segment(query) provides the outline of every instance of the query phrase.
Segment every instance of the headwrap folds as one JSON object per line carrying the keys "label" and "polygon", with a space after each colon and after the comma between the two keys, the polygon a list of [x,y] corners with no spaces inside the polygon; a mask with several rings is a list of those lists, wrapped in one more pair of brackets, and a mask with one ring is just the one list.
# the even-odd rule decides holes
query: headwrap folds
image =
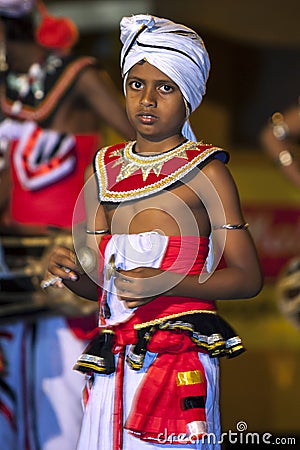
{"label": "headwrap folds", "polygon": [[[121,68],[124,79],[124,92],[125,90],[125,84],[128,72],[135,64],[144,59],[164,73],[176,83],[181,91],[183,96],[189,107],[189,112],[194,111],[200,104],[205,93],[207,80],[210,68],[210,61],[202,39],[195,31],[183,25],[174,23],[170,20],[149,15],[141,14],[129,17],[123,17],[120,24],[121,32],[120,38],[123,45],[121,53]],[[186,138],[193,140],[197,140],[196,139],[187,120],[182,131]]]}

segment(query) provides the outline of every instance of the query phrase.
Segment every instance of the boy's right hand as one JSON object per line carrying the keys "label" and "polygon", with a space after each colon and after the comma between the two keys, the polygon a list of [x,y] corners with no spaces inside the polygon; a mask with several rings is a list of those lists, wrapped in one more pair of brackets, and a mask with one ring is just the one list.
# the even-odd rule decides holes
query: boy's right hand
{"label": "boy's right hand", "polygon": [[75,261],[75,253],[71,249],[60,246],[55,246],[52,250],[48,257],[48,262],[47,269],[44,280],[40,283],[42,288],[47,288],[48,286],[63,287],[63,280],[76,281],[78,278],[78,273],[80,273],[80,269]]}

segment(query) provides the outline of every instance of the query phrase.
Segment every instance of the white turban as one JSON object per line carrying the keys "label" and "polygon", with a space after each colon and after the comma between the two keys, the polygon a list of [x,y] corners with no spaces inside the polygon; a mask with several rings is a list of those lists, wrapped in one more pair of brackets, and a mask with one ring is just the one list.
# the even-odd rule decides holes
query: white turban
{"label": "white turban", "polygon": [[30,12],[33,8],[35,1],[36,0],[0,0],[0,14],[2,14],[9,17],[19,17]]}
{"label": "white turban", "polygon": [[[194,111],[200,104],[205,93],[207,80],[210,67],[209,57],[204,45],[203,41],[195,31],[183,25],[175,23],[169,20],[149,15],[142,14],[129,17],[124,17],[120,24],[121,34],[120,38],[123,45],[121,53],[121,68],[124,79],[124,90],[126,94],[125,84],[128,72],[135,64],[144,59],[164,73],[177,84],[183,96],[189,107],[189,112]],[[186,138],[196,141],[187,119],[182,131]]]}

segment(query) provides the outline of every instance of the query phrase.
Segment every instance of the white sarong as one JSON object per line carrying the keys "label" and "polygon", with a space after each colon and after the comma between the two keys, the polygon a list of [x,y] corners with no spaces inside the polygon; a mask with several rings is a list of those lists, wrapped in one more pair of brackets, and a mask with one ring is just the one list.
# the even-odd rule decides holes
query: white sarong
{"label": "white sarong", "polygon": [[[89,389],[89,397],[85,408],[83,421],[77,450],[117,450],[114,444],[114,435],[113,426],[115,409],[116,387],[116,373],[108,375],[95,374],[93,383]],[[217,358],[210,358],[207,354],[199,353],[199,358],[205,370],[207,381],[207,388],[206,411],[209,436],[189,444],[168,444],[172,439],[167,430],[160,436],[156,442],[145,442],[129,434],[127,430],[122,430],[123,445],[118,450],[148,450],[172,448],[178,450],[188,449],[207,450],[218,450],[220,446],[219,385],[219,364]],[[168,243],[168,237],[153,233],[143,233],[136,235],[113,235],[107,246],[105,252],[106,265],[114,253],[116,266],[126,270],[143,265],[144,266],[159,267]],[[128,365],[124,363],[123,400],[123,423],[125,423],[132,406],[135,394],[147,370],[155,358],[157,354],[147,352],[143,368],[137,371],[130,369]],[[108,290],[108,302],[111,312],[111,317],[108,323],[112,324],[129,318],[133,311],[126,309],[116,295],[113,288],[113,279],[105,286]],[[119,355],[115,355],[116,368],[118,364]],[[129,349],[129,345],[125,351],[125,358]],[[138,257],[140,252],[140,262]]]}

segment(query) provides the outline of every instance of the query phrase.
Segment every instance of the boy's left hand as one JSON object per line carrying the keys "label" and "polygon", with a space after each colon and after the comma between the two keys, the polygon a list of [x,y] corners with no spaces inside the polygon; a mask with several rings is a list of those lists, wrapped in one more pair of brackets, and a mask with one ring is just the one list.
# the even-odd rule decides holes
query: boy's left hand
{"label": "boy's left hand", "polygon": [[139,267],[128,271],[118,269],[115,274],[115,285],[117,289],[117,294],[119,298],[125,302],[128,308],[133,308],[144,305],[163,293],[163,289],[160,289],[161,281],[161,274],[166,273],[159,269],[143,267]]}

